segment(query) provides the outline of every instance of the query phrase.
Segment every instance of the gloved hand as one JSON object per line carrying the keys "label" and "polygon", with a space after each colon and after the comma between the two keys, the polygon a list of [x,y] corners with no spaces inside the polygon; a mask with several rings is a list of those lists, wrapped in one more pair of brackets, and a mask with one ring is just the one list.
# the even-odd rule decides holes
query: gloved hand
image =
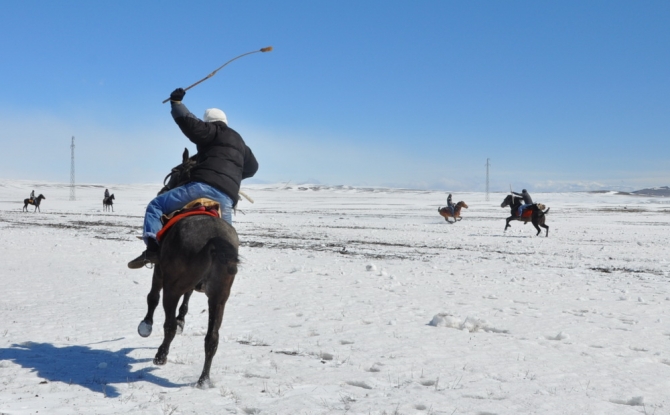
{"label": "gloved hand", "polygon": [[184,96],[185,96],[186,91],[182,88],[177,88],[171,93],[170,97],[170,101],[182,101]]}

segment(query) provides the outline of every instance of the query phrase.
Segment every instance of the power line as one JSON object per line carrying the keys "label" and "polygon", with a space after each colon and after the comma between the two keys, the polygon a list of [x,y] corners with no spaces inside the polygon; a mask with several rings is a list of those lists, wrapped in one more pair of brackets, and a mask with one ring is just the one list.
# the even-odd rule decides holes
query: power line
{"label": "power line", "polygon": [[75,139],[73,135],[72,140],[70,148],[71,146],[71,163],[70,186],[70,196],[69,200],[71,201],[75,201],[76,200],[75,193],[75,146],[74,141]]}
{"label": "power line", "polygon": [[486,201],[489,201],[489,176],[490,164],[490,160],[491,159],[487,158],[486,167]]}

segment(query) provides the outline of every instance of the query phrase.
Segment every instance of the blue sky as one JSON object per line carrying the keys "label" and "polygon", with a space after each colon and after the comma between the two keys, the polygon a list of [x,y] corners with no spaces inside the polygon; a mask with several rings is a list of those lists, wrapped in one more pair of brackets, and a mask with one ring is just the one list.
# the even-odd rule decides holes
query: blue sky
{"label": "blue sky", "polygon": [[457,191],[484,191],[486,158],[491,158],[491,190],[525,187],[536,192],[609,188],[637,188],[670,185],[670,1],[504,1],[259,1],[211,2],[129,1],[18,1],[2,3],[0,47],[2,88],[0,95],[0,178],[69,182],[71,137],[75,136],[78,183],[158,183],[179,160],[184,147],[194,149],[171,120],[168,104],[160,104],[174,88],[188,86],[235,56],[271,45],[275,51],[243,57],[188,92],[183,102],[199,117],[207,108],[218,107],[227,113],[230,126],[240,133],[255,153],[261,167],[253,181],[408,187]]}

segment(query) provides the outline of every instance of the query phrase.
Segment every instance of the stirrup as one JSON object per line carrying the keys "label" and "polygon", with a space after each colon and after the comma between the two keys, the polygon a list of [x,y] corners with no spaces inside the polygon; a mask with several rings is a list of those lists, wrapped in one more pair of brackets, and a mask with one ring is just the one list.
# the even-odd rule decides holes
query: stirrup
{"label": "stirrup", "polygon": [[142,254],[128,263],[128,268],[133,269],[138,269],[143,267],[147,265],[153,265],[149,268],[153,268],[154,264],[158,263],[158,253],[156,252],[145,250]]}

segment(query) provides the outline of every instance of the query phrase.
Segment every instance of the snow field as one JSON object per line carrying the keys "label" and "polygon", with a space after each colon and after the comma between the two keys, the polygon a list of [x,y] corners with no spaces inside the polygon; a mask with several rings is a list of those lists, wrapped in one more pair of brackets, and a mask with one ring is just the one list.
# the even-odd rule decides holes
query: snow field
{"label": "snow field", "polygon": [[[257,203],[242,202],[234,223],[241,239],[242,264],[225,311],[220,344],[211,371],[214,387],[202,390],[193,387],[202,368],[207,317],[205,295],[193,295],[183,334],[174,339],[167,365],[158,368],[151,363],[162,338],[163,308],[157,308],[152,336],[141,339],[136,330],[145,313],[152,271],[126,269],[126,263],[144,249],[138,236],[144,208],[160,186],[108,186],[116,196],[115,213],[102,213],[102,187],[78,187],[77,202],[68,201],[69,189],[64,185],[0,181],[0,280],[5,291],[0,302],[3,323],[0,333],[0,413],[113,414],[339,414],[613,414],[668,413],[670,383],[668,253],[670,205],[667,199],[584,193],[532,195],[548,207],[549,238],[535,236],[533,225],[514,222],[506,233],[502,233],[509,210],[498,207],[505,195],[454,194],[469,205],[461,222],[450,226],[436,212],[447,200],[443,192],[315,186],[249,186],[244,189]],[[46,196],[40,213],[21,213],[22,201],[33,187]]]}

